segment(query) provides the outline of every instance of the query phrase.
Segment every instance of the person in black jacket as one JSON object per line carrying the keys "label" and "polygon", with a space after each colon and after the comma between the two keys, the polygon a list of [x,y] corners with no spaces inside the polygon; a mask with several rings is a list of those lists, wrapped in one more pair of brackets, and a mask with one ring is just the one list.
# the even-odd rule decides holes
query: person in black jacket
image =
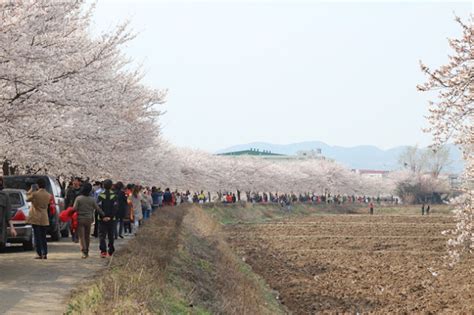
{"label": "person in black jacket", "polygon": [[65,201],[65,208],[73,207],[76,198],[80,195],[81,191],[81,187],[82,183],[80,177],[75,177],[71,185],[67,188],[66,192]]}
{"label": "person in black jacket", "polygon": [[[121,182],[117,182],[115,185],[116,190],[115,191],[117,198],[117,212],[116,217],[118,225],[118,231],[116,228],[116,233],[118,232],[118,237],[123,238],[124,228],[124,218],[127,212],[128,204],[128,202],[126,194],[124,190],[124,184]],[[117,237],[114,238],[117,239]]]}
{"label": "person in black jacket", "polygon": [[[109,179],[103,182],[104,191],[98,195],[98,201],[99,205],[104,213],[104,215],[100,217],[99,228],[100,250],[102,259],[108,255],[112,256],[115,250],[114,247],[114,230],[116,230],[116,225],[115,220],[117,213],[118,206],[117,197],[116,193],[112,189],[112,181]],[[106,237],[108,239],[108,243],[106,246]]]}
{"label": "person in black jacket", "polygon": [[165,192],[163,196],[163,204],[167,206],[171,206],[172,204],[172,195],[169,188],[166,188]]}
{"label": "person in black jacket", "polygon": [[[82,186],[82,181],[79,177],[75,177],[73,181],[72,180],[72,185],[69,186],[66,191],[65,202],[65,209],[67,209],[73,206],[77,197],[81,194]],[[72,237],[72,241],[76,243],[79,242],[79,237],[78,239],[77,231],[74,231],[70,225],[69,228]]]}

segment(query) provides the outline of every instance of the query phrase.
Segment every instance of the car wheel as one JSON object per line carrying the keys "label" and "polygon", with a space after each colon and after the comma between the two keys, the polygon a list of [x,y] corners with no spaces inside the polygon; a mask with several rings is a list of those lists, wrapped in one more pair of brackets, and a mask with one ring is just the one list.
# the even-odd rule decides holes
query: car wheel
{"label": "car wheel", "polygon": [[2,242],[0,242],[0,252],[4,252],[6,247],[6,244]]}
{"label": "car wheel", "polygon": [[64,238],[70,237],[69,236],[69,232],[66,228],[66,230],[62,230],[61,232],[61,236]]}
{"label": "car wheel", "polygon": [[59,241],[61,238],[61,232],[59,228],[59,225],[57,225],[56,228],[51,235],[51,240],[54,241]]}
{"label": "car wheel", "polygon": [[60,227],[61,231],[61,235],[64,239],[65,238],[69,237],[69,229],[70,225],[68,221],[67,223],[61,223]]}
{"label": "car wheel", "polygon": [[33,240],[32,238],[28,241],[23,242],[23,249],[28,251],[33,250],[34,246],[33,245]]}

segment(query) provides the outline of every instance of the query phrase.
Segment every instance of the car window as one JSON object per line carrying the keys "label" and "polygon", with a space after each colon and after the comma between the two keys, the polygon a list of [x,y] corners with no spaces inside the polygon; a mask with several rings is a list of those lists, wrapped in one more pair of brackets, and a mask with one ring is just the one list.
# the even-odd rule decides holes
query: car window
{"label": "car window", "polygon": [[53,193],[55,197],[61,197],[61,189],[59,184],[57,180],[53,178],[50,178],[51,184],[52,182]]}
{"label": "car window", "polygon": [[22,189],[28,191],[31,187],[31,185],[36,183],[39,178],[44,178],[46,182],[46,191],[47,191],[51,194],[53,194],[51,183],[48,177],[46,176],[5,176],[4,179],[4,184],[5,188]]}
{"label": "car window", "polygon": [[24,201],[22,197],[21,193],[11,192],[12,193],[8,193],[10,201],[12,208],[19,208],[23,206],[24,205]]}

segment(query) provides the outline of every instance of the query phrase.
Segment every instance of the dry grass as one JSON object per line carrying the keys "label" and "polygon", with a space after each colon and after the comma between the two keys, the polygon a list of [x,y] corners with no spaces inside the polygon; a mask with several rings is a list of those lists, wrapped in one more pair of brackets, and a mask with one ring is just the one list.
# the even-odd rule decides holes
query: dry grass
{"label": "dry grass", "polygon": [[107,271],[97,276],[96,280],[80,288],[71,298],[68,309],[68,314],[225,314],[274,314],[282,312],[274,297],[255,274],[231,251],[223,240],[219,225],[199,207],[185,205],[181,207],[163,209],[141,228],[137,237],[130,241],[125,248],[117,252]]}
{"label": "dry grass", "polygon": [[213,282],[208,284],[207,288],[211,287],[215,297],[213,304],[208,307],[213,313],[228,314],[277,314],[282,312],[280,307],[275,301],[275,296],[269,293],[269,289],[265,287],[264,282],[252,272],[250,268],[240,259],[236,257],[234,253],[223,239],[223,235],[219,224],[199,207],[193,207],[188,215],[184,218],[184,224],[188,227],[195,239],[188,245],[196,246],[200,243],[209,243],[213,245],[206,250],[201,251],[201,255],[211,254],[204,258],[211,264],[208,267],[213,269]]}

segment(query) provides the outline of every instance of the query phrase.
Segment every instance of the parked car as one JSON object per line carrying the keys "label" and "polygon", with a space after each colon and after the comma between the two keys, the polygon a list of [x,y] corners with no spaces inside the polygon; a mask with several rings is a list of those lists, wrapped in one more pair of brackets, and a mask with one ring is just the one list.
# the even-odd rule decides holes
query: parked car
{"label": "parked car", "polygon": [[26,191],[19,189],[4,189],[3,192],[7,194],[10,200],[11,206],[11,220],[14,226],[18,236],[14,237],[10,236],[10,227],[7,228],[7,243],[22,243],[24,250],[32,250],[34,242],[33,241],[33,236],[32,225],[25,222],[29,214],[30,204],[26,200]]}
{"label": "parked car", "polygon": [[66,224],[62,224],[59,219],[59,213],[64,210],[64,199],[61,192],[61,187],[56,179],[47,175],[15,175],[11,176],[4,176],[4,188],[21,189],[27,191],[31,188],[31,185],[36,183],[39,178],[43,178],[46,182],[46,191],[52,195],[50,203],[49,219],[50,225],[48,229],[48,233],[51,237],[52,241],[58,241],[62,236],[67,236],[69,226]]}
{"label": "parked car", "polygon": [[7,235],[8,237],[7,231],[9,224],[5,219],[7,219],[6,218],[7,213],[9,218],[10,216],[9,210],[11,212],[11,208],[9,204],[10,202],[4,199],[8,198],[9,199],[8,195],[1,192],[0,197],[0,252],[4,252],[3,251],[7,242]]}

